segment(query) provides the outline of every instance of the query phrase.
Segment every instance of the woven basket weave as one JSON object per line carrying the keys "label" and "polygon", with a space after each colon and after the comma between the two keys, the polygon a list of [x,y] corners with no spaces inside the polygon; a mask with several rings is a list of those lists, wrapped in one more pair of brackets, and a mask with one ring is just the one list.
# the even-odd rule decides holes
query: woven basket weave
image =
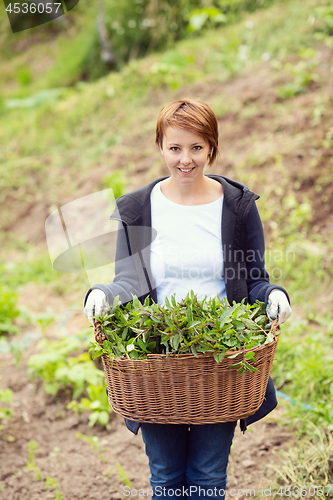
{"label": "woven basket weave", "polygon": [[[242,359],[243,351],[228,351],[222,363],[217,363],[211,353],[199,354],[197,359],[193,354],[184,354],[174,357],[159,354],[148,355],[147,359],[140,360],[128,359],[115,359],[111,362],[106,354],[102,358],[107,384],[109,403],[114,412],[128,419],[144,423],[195,424],[205,424],[232,421],[245,418],[255,413],[263,401],[274,356],[278,341],[276,320],[272,327],[274,339],[271,343],[245,351],[255,351],[256,364],[249,362],[259,370],[240,374],[237,369],[229,367]],[[104,338],[99,325],[95,322],[95,337],[101,344]],[[227,355],[234,355],[238,357],[230,359]]]}

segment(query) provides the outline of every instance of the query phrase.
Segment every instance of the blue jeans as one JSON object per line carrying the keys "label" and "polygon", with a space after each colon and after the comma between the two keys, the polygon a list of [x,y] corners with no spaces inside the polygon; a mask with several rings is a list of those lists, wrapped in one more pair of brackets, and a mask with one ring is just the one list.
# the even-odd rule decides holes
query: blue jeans
{"label": "blue jeans", "polygon": [[157,500],[161,498],[166,498],[176,500],[190,498],[194,500],[224,500],[227,477],[226,470],[236,422],[201,425],[163,424],[141,424],[141,430],[146,449],[151,474],[150,483],[153,490],[152,500]]}

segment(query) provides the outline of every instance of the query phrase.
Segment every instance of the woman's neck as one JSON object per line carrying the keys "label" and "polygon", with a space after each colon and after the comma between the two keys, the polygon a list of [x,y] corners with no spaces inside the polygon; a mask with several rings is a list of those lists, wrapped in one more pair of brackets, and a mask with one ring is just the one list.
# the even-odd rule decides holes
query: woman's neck
{"label": "woman's neck", "polygon": [[160,185],[162,193],[169,199],[175,203],[183,205],[198,205],[210,203],[220,198],[223,194],[223,188],[220,182],[208,177],[202,176],[202,178],[198,178],[195,182],[188,184],[180,184],[171,177],[161,181]]}

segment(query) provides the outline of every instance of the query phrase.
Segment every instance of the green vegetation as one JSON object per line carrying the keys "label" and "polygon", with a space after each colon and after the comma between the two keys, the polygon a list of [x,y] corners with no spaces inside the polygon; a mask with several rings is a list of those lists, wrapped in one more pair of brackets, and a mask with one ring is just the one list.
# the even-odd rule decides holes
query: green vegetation
{"label": "green vegetation", "polygon": [[118,475],[119,481],[124,484],[130,487],[131,489],[132,485],[129,479],[129,476],[125,470],[124,470],[119,462],[116,463],[116,468]]}
{"label": "green vegetation", "polygon": [[93,437],[85,435],[79,432],[76,434],[76,438],[85,442],[89,444],[93,450],[97,451],[98,452],[102,450],[102,449],[99,443],[99,439],[97,436],[93,436]]}
{"label": "green vegetation", "polygon": [[[333,431],[333,357],[331,345],[333,333],[332,320],[321,318],[322,323],[327,323],[322,330],[314,328],[319,325],[314,317],[311,321],[311,317],[306,319],[291,319],[283,328],[283,334],[280,339],[277,355],[279,362],[274,364],[273,375],[278,388],[287,393],[298,404],[289,408],[289,417],[293,424],[302,436],[310,432],[313,426],[307,427],[307,421],[330,431]],[[323,334],[328,341],[323,343]],[[307,407],[302,406],[305,402]],[[302,342],[298,341],[301,337]]]}
{"label": "green vegetation", "polygon": [[14,325],[13,321],[19,314],[17,307],[18,294],[12,290],[7,287],[0,285],[0,335],[6,333],[15,333],[18,331],[18,327]]}
{"label": "green vegetation", "polygon": [[37,481],[41,481],[42,479],[42,475],[40,469],[36,464],[35,456],[36,454],[39,450],[39,446],[36,442],[31,440],[28,444],[28,448],[29,456],[26,468],[29,471],[33,471],[34,475],[34,480]]}
{"label": "green vegetation", "polygon": [[104,375],[102,371],[97,369],[87,352],[83,352],[77,356],[71,356],[70,354],[84,349],[84,344],[79,337],[68,337],[55,341],[41,340],[37,345],[37,349],[44,349],[41,353],[30,356],[28,361],[29,375],[32,379],[39,378],[43,381],[43,385],[45,392],[55,396],[62,389],[68,388],[72,393],[74,399],[78,398],[85,389],[88,383],[98,386],[102,382]]}
{"label": "green vegetation", "polygon": [[[12,413],[12,410],[7,407],[2,406],[2,403],[5,403],[7,405],[11,403],[14,394],[12,390],[8,388],[0,390],[0,405],[1,403],[0,410],[0,421],[3,419],[9,419]],[[0,430],[2,429],[2,425],[0,425]]]}
{"label": "green vegetation", "polygon": [[[45,338],[38,343],[36,347],[43,352],[29,356],[28,363],[29,375],[32,380],[37,379],[41,380],[46,393],[55,396],[61,391],[68,391],[74,400],[67,404],[67,409],[71,409],[77,413],[85,411],[90,411],[89,422],[89,426],[93,427],[96,423],[109,428],[109,420],[112,410],[108,402],[104,372],[97,368],[87,352],[83,352],[75,357],[74,354],[83,350],[87,350],[88,344],[82,341],[81,337],[67,337],[60,340],[50,341]],[[80,403],[76,401],[83,392],[88,397],[82,397]]]}
{"label": "green vegetation", "polygon": [[109,421],[112,410],[109,404],[106,392],[106,383],[102,385],[96,386],[89,384],[86,390],[88,397],[81,398],[80,403],[74,400],[67,405],[67,409],[72,409],[74,412],[79,413],[85,411],[91,411],[89,418],[89,427],[93,427],[97,423],[105,427],[110,430],[110,426]]}
{"label": "green vegetation", "polygon": [[[96,80],[107,74],[110,70],[120,70],[129,61],[145,56],[153,51],[162,51],[173,46],[176,41],[197,36],[210,29],[236,22],[248,11],[252,12],[258,9],[265,8],[275,2],[284,5],[284,0],[181,0],[177,2],[146,0],[129,0],[125,2],[118,2],[114,0],[104,0],[104,23],[114,61],[104,61],[101,57],[101,46],[96,21],[98,14],[98,3],[82,2],[57,25],[46,25],[31,29],[27,32],[16,34],[16,44],[11,36],[5,11],[0,10],[0,55],[4,62],[0,67],[3,76],[0,82],[1,95],[13,95],[17,97],[23,97],[41,90],[51,89],[57,92],[59,87],[71,86],[83,80]],[[33,62],[35,56],[45,61],[46,71],[41,71]],[[52,36],[54,43],[46,49],[41,44]],[[38,48],[34,47],[36,36],[39,40]],[[13,63],[12,54],[17,56]]]}
{"label": "green vegetation", "polygon": [[311,423],[311,434],[316,438],[309,441],[308,436],[300,442],[297,448],[281,453],[283,462],[281,467],[272,466],[276,473],[276,480],[272,490],[272,498],[281,498],[281,491],[286,492],[280,485],[292,486],[294,495],[309,498],[333,498],[332,474],[333,452],[333,445],[332,434],[327,431],[322,431]]}
{"label": "green vegetation", "polygon": [[103,184],[105,188],[110,189],[110,187],[113,191],[114,198],[116,199],[126,193],[126,184],[124,176],[121,171],[117,170],[116,169],[113,173],[103,178]]}
{"label": "green vegetation", "polygon": [[251,349],[270,342],[274,339],[272,332],[264,330],[269,320],[265,312],[265,304],[258,302],[253,305],[243,303],[230,305],[226,300],[221,300],[218,295],[212,299],[199,301],[192,289],[182,301],[176,302],[174,293],[171,298],[171,304],[167,297],[165,306],[157,303],[149,304],[149,298],[142,304],[136,296],[124,307],[117,296],[108,314],[99,318],[105,339],[102,346],[95,341],[90,349],[93,359],[106,353],[111,359],[124,357],[136,359],[146,359],[148,354],[164,354],[176,355],[184,353],[191,353],[198,358],[198,353],[213,353],[216,362],[222,362],[228,350],[248,349],[241,360],[230,366],[237,367],[240,372],[258,370],[249,362],[256,363],[255,354]]}
{"label": "green vegetation", "polygon": [[26,468],[27,471],[33,471],[34,475],[34,481],[43,481],[46,489],[48,489],[52,491],[55,490],[54,495],[55,500],[63,500],[63,497],[59,489],[57,489],[59,486],[57,479],[53,479],[47,476],[44,480],[40,468],[36,464],[36,460],[35,456],[40,450],[39,446],[37,442],[31,440],[28,444],[28,448],[29,456]]}

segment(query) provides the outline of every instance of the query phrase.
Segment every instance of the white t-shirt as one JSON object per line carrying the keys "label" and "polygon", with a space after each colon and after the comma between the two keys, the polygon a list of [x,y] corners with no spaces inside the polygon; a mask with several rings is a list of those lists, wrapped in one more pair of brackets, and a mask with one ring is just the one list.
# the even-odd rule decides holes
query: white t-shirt
{"label": "white t-shirt", "polygon": [[151,245],[151,269],[156,285],[158,303],[165,304],[165,296],[170,299],[172,294],[176,293],[176,301],[181,301],[192,289],[197,295],[199,300],[218,296],[222,299],[226,296],[223,272],[223,254],[221,238],[221,222],[223,202],[223,196],[213,202],[201,205],[186,206],[173,202],[164,196],[160,188],[160,181],[154,187],[151,193],[151,206],[152,226],[157,232],[157,236]]}

